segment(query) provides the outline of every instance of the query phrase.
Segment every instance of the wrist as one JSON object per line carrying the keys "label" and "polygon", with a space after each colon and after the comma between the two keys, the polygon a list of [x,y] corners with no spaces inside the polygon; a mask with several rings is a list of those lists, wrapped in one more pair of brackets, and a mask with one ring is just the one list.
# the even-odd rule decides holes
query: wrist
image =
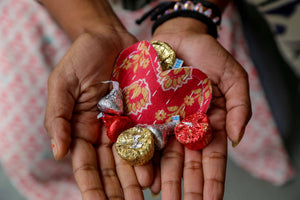
{"label": "wrist", "polygon": [[92,0],[39,0],[47,8],[49,12],[57,21],[72,39],[74,40],[80,35],[87,32],[92,33],[102,32],[106,30],[113,30],[116,32],[125,32],[126,30],[121,23],[113,11],[110,5],[107,0],[100,0],[96,1]]}
{"label": "wrist", "polygon": [[167,21],[158,27],[153,34],[154,37],[158,35],[165,34],[174,34],[174,33],[178,34],[191,33],[204,34],[208,34],[208,26],[202,22],[198,20],[192,18],[178,17],[176,18],[174,18]]}
{"label": "wrist", "polygon": [[[140,25],[146,18],[150,16],[152,21],[154,21],[152,28],[152,33],[153,35],[157,28],[168,22],[167,24],[174,24],[172,25],[165,25],[164,27],[170,27],[166,29],[168,29],[173,31],[180,27],[179,31],[187,29],[190,30],[200,31],[203,33],[207,33],[216,38],[218,37],[218,29],[221,23],[221,11],[219,7],[215,4],[209,1],[205,0],[181,0],[179,1],[163,2],[159,4],[155,7],[146,13],[139,19],[135,22]],[[174,18],[178,18],[175,20],[181,22],[178,24],[174,22]],[[190,20],[179,19],[182,18],[190,18]],[[181,23],[182,21],[186,21],[188,23]],[[196,20],[200,21],[200,23],[195,21]],[[159,28],[164,29],[166,28]]]}

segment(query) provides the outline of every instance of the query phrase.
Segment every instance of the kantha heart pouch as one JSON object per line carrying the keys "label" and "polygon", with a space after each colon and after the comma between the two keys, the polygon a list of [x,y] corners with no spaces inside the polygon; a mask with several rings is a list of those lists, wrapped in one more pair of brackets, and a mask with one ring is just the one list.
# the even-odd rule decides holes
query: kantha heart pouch
{"label": "kantha heart pouch", "polygon": [[172,116],[179,115],[183,119],[187,116],[197,112],[206,112],[210,103],[212,95],[212,90],[210,81],[204,73],[198,69],[191,67],[185,67],[162,71],[159,59],[155,50],[149,41],[141,41],[122,51],[116,62],[112,80],[118,82],[123,94],[125,107],[124,112],[136,124],[160,124],[172,121]]}

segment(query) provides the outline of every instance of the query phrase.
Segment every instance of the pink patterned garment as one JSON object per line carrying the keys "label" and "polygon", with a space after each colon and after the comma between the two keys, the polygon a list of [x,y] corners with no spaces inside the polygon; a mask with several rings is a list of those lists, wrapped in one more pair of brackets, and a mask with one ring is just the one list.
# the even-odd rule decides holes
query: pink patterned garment
{"label": "pink patterned garment", "polygon": [[[44,111],[47,97],[47,79],[52,69],[67,50],[71,43],[42,7],[33,0],[0,0],[0,112],[1,116],[0,125],[0,161],[4,169],[14,186],[26,197],[33,200],[63,200],[68,199],[77,200],[81,199],[79,191],[73,178],[71,165],[69,157],[62,161],[57,162],[52,158],[50,142],[43,126]],[[235,8],[231,6],[225,11],[220,38],[220,42],[233,54],[249,73],[253,111],[253,117],[246,131],[245,137],[241,144],[235,149],[230,149],[230,157],[255,176],[269,181],[275,184],[282,184],[293,176],[293,169],[290,164],[264,95],[255,69],[249,57]],[[149,22],[145,22],[141,27],[137,27],[133,21],[138,18],[150,7],[148,6],[142,10],[130,13],[119,9],[115,10],[121,17],[125,25],[140,39],[150,39]]]}
{"label": "pink patterned garment", "polygon": [[282,185],[293,177],[295,172],[291,164],[277,128],[264,93],[255,67],[251,60],[241,28],[239,17],[234,7],[230,5],[224,14],[224,18],[219,40],[222,45],[228,50],[245,69],[249,75],[250,89],[250,93],[253,115],[246,129],[245,136],[237,148],[229,148],[230,157],[238,164],[256,177],[271,182],[276,185]]}

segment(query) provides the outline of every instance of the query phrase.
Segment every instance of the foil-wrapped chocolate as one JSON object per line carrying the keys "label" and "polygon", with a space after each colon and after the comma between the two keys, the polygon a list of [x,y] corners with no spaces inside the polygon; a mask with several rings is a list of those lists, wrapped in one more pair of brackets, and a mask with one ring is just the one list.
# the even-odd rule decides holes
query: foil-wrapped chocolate
{"label": "foil-wrapped chocolate", "polygon": [[115,147],[119,155],[124,159],[130,164],[134,166],[137,166],[142,165],[146,163],[150,160],[151,160],[154,154],[154,140],[151,131],[146,128],[138,127],[135,127],[128,129],[121,133],[118,138],[116,142]]}
{"label": "foil-wrapped chocolate", "polygon": [[176,59],[176,55],[175,51],[171,48],[171,46],[164,42],[158,41],[152,41],[151,43],[154,48],[156,51],[163,71],[167,70],[172,69],[172,68],[174,64]]}
{"label": "foil-wrapped chocolate", "polygon": [[190,149],[194,150],[198,150],[202,149],[209,144],[212,140],[213,136],[211,127],[210,122],[208,117],[205,113],[201,112],[197,112],[197,113],[191,115],[182,120],[181,122],[176,125],[174,131],[176,138],[179,142],[183,144]]}
{"label": "foil-wrapped chocolate", "polygon": [[150,125],[145,128],[149,129],[152,133],[155,141],[155,145],[158,150],[159,150],[163,149],[166,145],[168,140],[168,136],[173,134],[174,132],[174,128],[176,125],[176,123],[174,122],[167,122],[169,123],[160,124],[156,124]]}
{"label": "foil-wrapped chocolate", "polygon": [[[98,108],[101,112],[110,114],[121,115],[123,114],[123,98],[121,89],[119,87],[119,83],[115,81],[112,81],[113,85],[113,89],[111,90],[109,94],[108,94],[102,98],[100,100],[97,105]],[[106,83],[108,82],[103,82]]]}
{"label": "foil-wrapped chocolate", "polygon": [[114,142],[116,142],[118,137],[121,133],[127,129],[132,128],[134,125],[133,121],[128,117],[126,116],[114,116],[107,114],[103,114],[103,115],[101,118],[106,128],[107,135],[110,140]]}

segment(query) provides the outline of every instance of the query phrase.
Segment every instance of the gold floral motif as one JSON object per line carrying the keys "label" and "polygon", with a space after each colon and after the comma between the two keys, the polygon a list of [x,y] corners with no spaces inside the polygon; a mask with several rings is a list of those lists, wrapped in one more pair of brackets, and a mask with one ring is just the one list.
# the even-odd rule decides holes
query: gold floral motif
{"label": "gold floral motif", "polygon": [[[126,57],[122,64],[122,68],[125,68],[123,69],[127,70],[131,67],[131,58],[130,60],[127,56],[127,59]],[[133,57],[132,55],[132,59],[136,59],[137,57],[137,55],[134,55]]]}
{"label": "gold floral motif", "polygon": [[114,78],[117,80],[119,79],[119,74],[120,66],[119,65],[115,65],[115,67],[113,73]]}
{"label": "gold floral motif", "polygon": [[131,69],[132,67],[133,72],[136,73],[138,68],[141,67],[145,69],[146,68],[149,66],[150,62],[148,48],[145,43],[146,42],[142,42],[139,46],[137,50],[139,50],[139,54],[135,51],[130,55],[124,59],[120,66],[116,66],[114,72],[114,77],[118,80],[119,75],[119,71],[121,68],[127,70]]}
{"label": "gold floral motif", "polygon": [[204,97],[203,101],[202,99],[200,100],[199,98],[199,102],[204,102],[208,100],[212,93],[212,89],[211,84],[209,79],[208,78],[204,80],[203,83],[206,84],[207,84],[205,88],[203,90]]}
{"label": "gold floral motif", "polygon": [[[156,119],[158,120],[162,120],[166,119],[165,122],[169,122],[172,121],[172,116],[179,115],[182,117],[180,118],[185,118],[185,108],[189,106],[191,106],[196,102],[198,102],[199,106],[202,106],[203,102],[207,100],[209,97],[212,91],[210,83],[208,83],[206,87],[204,89],[202,88],[198,88],[192,91],[190,95],[185,96],[183,105],[177,106],[172,106],[165,108],[168,110],[166,111],[163,109],[156,112]],[[206,84],[206,83],[210,80],[206,79],[202,82]]]}
{"label": "gold floral motif", "polygon": [[179,115],[182,117],[180,118],[185,118],[185,103],[184,103],[179,107],[177,106],[167,107],[168,112],[169,111],[166,115],[167,118],[165,122],[169,122],[172,121],[172,116]]}
{"label": "gold floral motif", "polygon": [[[133,65],[133,71],[135,74],[138,68],[138,67],[147,68],[150,62],[149,58],[146,56],[149,56],[149,54],[147,46],[146,47],[145,42],[142,42],[138,48],[139,51],[140,49],[140,54],[135,54],[135,55],[131,57],[130,63],[127,65]],[[124,68],[127,69],[129,69],[129,67]]]}
{"label": "gold floral motif", "polygon": [[193,105],[194,101],[194,98],[190,97],[191,96],[186,96],[184,99],[185,104],[188,106],[189,106]]}
{"label": "gold floral motif", "polygon": [[171,70],[168,70],[163,72],[158,75],[159,79],[160,84],[161,83],[163,91],[164,90],[168,90],[172,88],[175,89],[182,86],[183,84],[187,82],[187,80],[191,79],[191,72],[192,72],[191,68],[185,67],[184,68],[180,68]]}
{"label": "gold floral motif", "polygon": [[165,119],[166,117],[166,112],[163,110],[158,110],[155,114],[155,118],[160,121]]}
{"label": "gold floral motif", "polygon": [[148,86],[144,81],[145,80],[140,80],[133,83],[129,86],[123,89],[125,94],[124,96],[126,104],[126,112],[135,114],[142,111],[142,110],[147,108],[148,105],[150,105],[150,101],[149,96],[150,92]]}
{"label": "gold floral motif", "polygon": [[148,45],[147,47],[146,42],[143,42],[139,45],[138,50],[141,50],[145,55],[149,55],[148,49]]}

